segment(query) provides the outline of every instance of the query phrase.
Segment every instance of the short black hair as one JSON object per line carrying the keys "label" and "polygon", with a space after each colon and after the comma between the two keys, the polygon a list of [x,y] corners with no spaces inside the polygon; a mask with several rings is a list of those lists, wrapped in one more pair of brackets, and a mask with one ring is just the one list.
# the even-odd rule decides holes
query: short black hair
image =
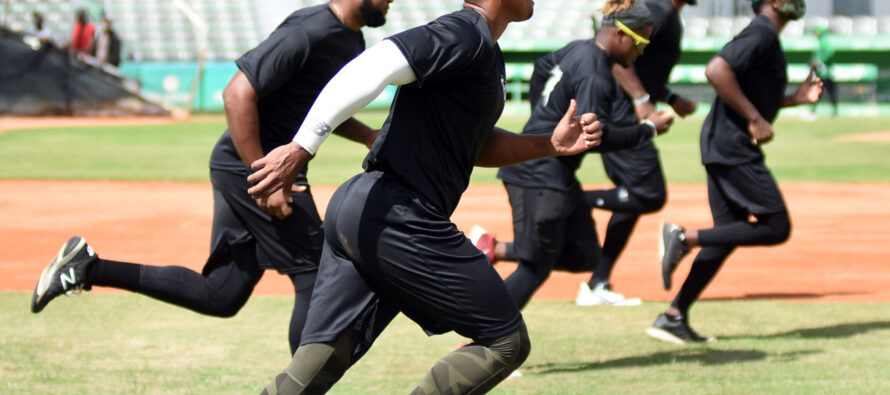
{"label": "short black hair", "polygon": [[763,5],[763,0],[752,0],[752,9],[755,14],[755,15],[759,15]]}

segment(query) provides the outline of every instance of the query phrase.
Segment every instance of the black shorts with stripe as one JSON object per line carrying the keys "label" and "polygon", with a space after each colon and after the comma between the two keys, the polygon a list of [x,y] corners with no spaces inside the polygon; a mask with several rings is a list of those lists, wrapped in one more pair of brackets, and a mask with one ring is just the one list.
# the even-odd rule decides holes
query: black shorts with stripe
{"label": "black shorts with stripe", "polygon": [[303,344],[331,341],[346,329],[352,328],[360,331],[366,349],[397,312],[401,312],[419,324],[429,334],[443,333],[452,330],[465,337],[476,339],[498,338],[514,331],[522,320],[519,310],[510,297],[502,280],[486,258],[444,214],[419,197],[417,193],[393,177],[381,172],[367,172],[354,177],[342,185],[333,195],[326,214],[325,243],[311,307],[302,339]]}
{"label": "black shorts with stripe", "polygon": [[[210,173],[214,196],[214,211],[211,240],[211,255],[205,268],[205,272],[211,269],[214,264],[224,264],[232,259],[229,247],[249,243],[255,244],[256,254],[254,263],[262,269],[274,269],[283,274],[302,273],[317,270],[323,243],[323,227],[312,195],[308,187],[306,191],[291,193],[293,213],[283,220],[261,210],[257,203],[246,191],[252,185],[247,182],[247,171],[240,172],[228,170],[212,169]],[[240,256],[238,264],[250,264],[244,261],[248,257]]]}
{"label": "black shorts with stripe", "polygon": [[553,269],[574,272],[593,271],[601,259],[601,250],[594,221],[580,186],[576,184],[567,191],[548,188],[526,187],[505,183],[512,211],[514,235],[514,247],[518,258],[527,262],[543,265],[550,265]]}

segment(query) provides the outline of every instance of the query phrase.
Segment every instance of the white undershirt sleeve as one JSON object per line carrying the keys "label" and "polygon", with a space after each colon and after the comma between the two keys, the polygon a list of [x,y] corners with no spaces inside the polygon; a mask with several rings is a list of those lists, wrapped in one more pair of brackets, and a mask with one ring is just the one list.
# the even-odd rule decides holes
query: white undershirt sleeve
{"label": "white undershirt sleeve", "polygon": [[415,81],[416,77],[402,51],[390,40],[385,40],[363,52],[343,67],[327,84],[316,99],[302,124],[292,140],[298,144],[312,155],[316,153],[319,147],[335,128],[375,99],[387,85],[404,85]]}

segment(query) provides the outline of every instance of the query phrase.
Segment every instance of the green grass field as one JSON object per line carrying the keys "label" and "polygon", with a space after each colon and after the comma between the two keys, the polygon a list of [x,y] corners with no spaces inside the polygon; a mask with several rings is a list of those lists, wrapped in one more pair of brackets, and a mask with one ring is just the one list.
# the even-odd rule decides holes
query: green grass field
{"label": "green grass field", "polygon": [[[627,393],[673,394],[830,393],[890,393],[890,309],[887,303],[794,303],[762,300],[702,301],[692,310],[693,324],[701,333],[719,337],[717,344],[681,347],[653,341],[643,333],[665,304],[649,302],[637,308],[581,308],[568,301],[534,301],[523,311],[532,337],[533,353],[520,370],[524,376],[503,382],[494,393],[524,394]],[[124,294],[89,294],[56,300],[37,316],[28,311],[30,293],[0,292],[0,394],[66,393],[91,394],[125,393],[172,394],[215,393],[257,393],[288,361],[286,336],[292,297],[256,297],[232,320],[206,317],[141,296]],[[81,179],[206,181],[209,151],[224,128],[223,118],[170,125],[45,129],[0,133],[0,179]],[[838,141],[839,136],[889,130],[890,118],[837,119],[806,123],[787,116],[777,124],[777,139],[766,147],[768,162],[780,182],[890,182],[890,143]],[[452,334],[427,338],[414,324],[400,316],[373,348],[331,391],[340,394],[409,393],[435,361],[464,340]],[[705,175],[699,163],[698,132],[702,118],[677,121],[674,131],[658,140],[666,175],[670,183],[701,184]],[[310,182],[335,185],[359,171],[365,147],[333,137],[311,164]],[[607,183],[596,155],[586,161],[580,177],[584,183]],[[477,169],[472,183],[497,183],[492,169]],[[502,126],[518,132],[525,118],[514,116],[503,118]],[[385,113],[362,113],[360,118],[375,126],[382,123]]]}
{"label": "green grass field", "polygon": [[[212,146],[225,128],[225,119],[220,117],[216,120],[193,121],[172,125],[85,127],[13,131],[0,134],[0,179],[83,179],[204,181],[208,179],[207,164]],[[817,122],[804,122],[792,117],[779,118],[774,141],[765,146],[768,164],[781,182],[890,182],[890,143],[838,141],[840,136],[890,130],[890,118],[822,119]],[[668,183],[691,184],[704,183],[704,171],[700,163],[698,138],[702,117],[679,120],[671,132],[657,139]],[[367,151],[365,147],[334,136],[322,148],[316,159],[310,163],[309,182],[322,185],[336,185],[361,171],[361,162]],[[597,155],[591,155],[578,173],[582,183],[608,183]],[[497,183],[494,169],[477,167],[472,179],[473,183]],[[520,132],[526,116],[504,116],[499,125],[509,130]],[[358,117],[371,125],[380,126],[386,115],[381,112],[364,112]]]}
{"label": "green grass field", "polygon": [[[693,310],[700,331],[720,338],[710,345],[681,347],[651,340],[643,332],[664,304],[651,302],[635,308],[579,307],[568,301],[533,301],[524,311],[533,343],[531,356],[520,369],[522,377],[508,379],[493,392],[504,394],[543,394],[617,393],[650,394],[855,393],[874,394],[890,392],[890,315],[885,303],[792,303],[768,301],[702,301]],[[256,393],[289,362],[285,338],[291,298],[284,297],[254,297],[234,319],[207,318],[136,295],[91,294],[54,301],[39,316],[26,312],[30,294],[0,292],[0,394],[65,393],[102,394],[118,393],[181,394],[213,393],[228,394]],[[412,322],[400,316],[387,330],[368,354],[344,376],[331,393],[343,394],[385,394],[410,392],[436,360],[464,340],[453,334],[427,338]]]}

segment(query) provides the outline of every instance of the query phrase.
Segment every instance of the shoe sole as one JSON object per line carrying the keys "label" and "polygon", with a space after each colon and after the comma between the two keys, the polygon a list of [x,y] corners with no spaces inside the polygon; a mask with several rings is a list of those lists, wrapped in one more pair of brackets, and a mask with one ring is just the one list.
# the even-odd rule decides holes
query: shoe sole
{"label": "shoe sole", "polygon": [[85,246],[86,242],[84,238],[78,238],[77,243],[70,253],[66,255],[65,252],[71,241],[65,243],[61,248],[58,254],[53,260],[42,272],[35,291],[35,297],[32,303],[32,312],[40,312],[42,308],[37,308],[38,303],[41,301],[52,282],[53,278],[59,269],[71,261]]}
{"label": "shoe sole", "polygon": [[709,337],[705,338],[703,342],[698,342],[690,341],[682,339],[671,333],[660,328],[651,327],[646,330],[646,334],[656,339],[680,345],[700,343],[710,343],[718,341],[713,337]]}
{"label": "shoe sole", "polygon": [[687,344],[688,342],[674,335],[669,332],[659,328],[651,327],[646,330],[646,334],[654,338],[659,340],[676,344],[681,345]]}

